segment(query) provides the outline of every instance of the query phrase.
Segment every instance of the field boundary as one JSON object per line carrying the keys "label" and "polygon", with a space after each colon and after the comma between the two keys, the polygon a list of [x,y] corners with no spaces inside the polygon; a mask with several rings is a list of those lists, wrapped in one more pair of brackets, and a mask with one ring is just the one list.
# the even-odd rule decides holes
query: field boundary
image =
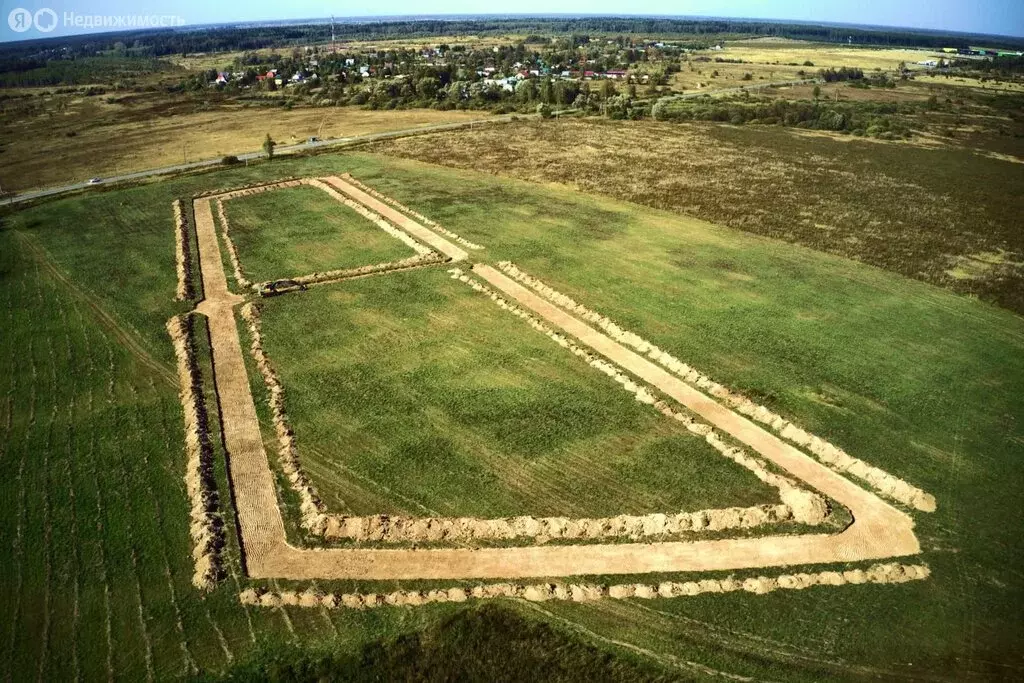
{"label": "field boundary", "polygon": [[[409,234],[366,207],[341,194],[334,186],[315,178],[294,178],[240,188],[220,194],[206,195],[216,204],[218,220],[221,226],[221,235],[225,243],[236,281],[241,289],[264,292],[274,283],[282,282],[295,283],[274,289],[274,293],[282,293],[313,284],[324,284],[372,274],[412,268],[447,261],[446,257],[415,239]],[[224,201],[291,187],[308,186],[321,190],[345,206],[353,210],[390,236],[400,241],[415,252],[415,256],[395,261],[295,276],[282,279],[253,283],[245,275],[236,245],[230,235],[229,222],[224,207]]]}
{"label": "field boundary", "polygon": [[310,588],[304,591],[271,591],[261,587],[243,590],[238,597],[242,604],[270,608],[292,606],[358,610],[389,606],[419,606],[428,604],[451,603],[500,598],[539,602],[556,601],[580,603],[609,599],[618,600],[693,597],[701,594],[743,592],[759,595],[785,590],[803,590],[811,587],[874,584],[897,584],[926,579],[932,574],[928,565],[874,564],[864,569],[758,576],[678,582],[608,584],[586,583],[551,583],[529,584],[503,583],[479,585],[469,589],[458,587],[424,590],[399,590],[388,593],[329,593]]}
{"label": "field boundary", "polygon": [[[708,423],[711,428],[749,448],[784,473],[848,510],[854,521],[839,532],[697,540],[658,540],[641,543],[588,543],[501,547],[297,548],[288,542],[275,479],[264,445],[233,308],[246,300],[229,291],[209,198],[193,201],[205,300],[195,309],[208,317],[229,470],[247,573],[252,579],[327,580],[502,580],[567,576],[724,571],[882,560],[921,553],[912,517],[724,405],[714,401],[673,374],[573,316],[489,265],[473,264],[471,274],[496,290],[499,296],[545,324],[587,353],[596,354],[594,366],[605,372],[631,374]],[[448,255],[466,252],[342,180],[333,177],[326,180],[354,200],[370,208]],[[653,405],[659,402],[651,391],[641,397]]]}
{"label": "field boundary", "polygon": [[520,269],[510,261],[498,262],[498,268],[517,281],[526,285],[551,302],[597,325],[614,340],[631,347],[681,378],[689,384],[720,400],[738,412],[768,426],[783,438],[807,450],[832,469],[859,478],[881,494],[921,511],[935,512],[936,502],[933,496],[899,478],[848,454],[829,442],[804,430],[762,405],[757,404],[741,394],[731,390],[651,343],[559,292]]}
{"label": "field boundary", "polygon": [[180,301],[191,300],[194,296],[192,281],[188,224],[184,216],[180,198],[173,201],[173,213],[174,225],[177,283],[175,300]]}
{"label": "field boundary", "polygon": [[184,414],[184,440],[186,455],[185,483],[190,505],[190,535],[194,547],[192,555],[194,563],[193,585],[203,590],[212,590],[224,575],[221,552],[224,546],[223,523],[220,512],[214,472],[213,451],[209,436],[208,417],[202,397],[202,380],[195,354],[193,327],[194,321],[190,315],[178,315],[167,322],[167,330],[171,338],[177,361],[180,397]]}

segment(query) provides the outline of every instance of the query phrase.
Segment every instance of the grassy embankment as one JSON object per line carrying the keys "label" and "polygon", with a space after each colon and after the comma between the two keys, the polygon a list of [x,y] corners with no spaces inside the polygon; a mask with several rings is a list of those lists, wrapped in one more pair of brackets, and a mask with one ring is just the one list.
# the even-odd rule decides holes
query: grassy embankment
{"label": "grassy embankment", "polygon": [[[916,518],[931,580],[904,586],[853,586],[766,595],[708,595],[685,599],[522,608],[604,647],[650,659],[691,677],[703,675],[685,662],[757,677],[813,680],[877,676],[1016,677],[1022,670],[1018,609],[1024,594],[1020,575],[1018,457],[1024,438],[1019,398],[1024,392],[1024,322],[1009,312],[853,262],[674,215],[567,190],[372,156],[324,156],[63,199],[3,217],[3,333],[0,337],[3,457],[11,475],[0,483],[4,556],[0,671],[53,678],[107,676],[107,662],[118,676],[169,678],[193,668],[216,673],[259,652],[297,643],[355,652],[369,641],[415,630],[463,608],[385,609],[365,613],[243,609],[235,600],[233,580],[204,600],[192,590],[182,471],[180,407],[170,380],[171,354],[162,323],[175,311],[170,201],[179,195],[259,179],[349,171],[487,248],[487,259],[512,258],[533,274],[849,450],[937,495],[939,510]],[[53,263],[76,289],[55,280],[45,263]],[[237,546],[229,533],[231,564],[237,574]],[[148,353],[160,371],[141,361]]]}

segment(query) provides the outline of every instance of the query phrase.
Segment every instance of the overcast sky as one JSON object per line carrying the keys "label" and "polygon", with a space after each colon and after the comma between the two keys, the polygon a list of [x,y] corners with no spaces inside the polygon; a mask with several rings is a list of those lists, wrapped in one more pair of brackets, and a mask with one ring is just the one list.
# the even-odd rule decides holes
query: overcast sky
{"label": "overcast sky", "polygon": [[[488,13],[542,14],[555,13],[622,14],[624,10],[633,15],[711,16],[867,24],[1009,35],[1024,37],[1024,0],[866,0],[810,3],[805,0],[778,0],[771,2],[752,0],[634,0],[628,3],[599,0],[557,3],[546,0],[497,1],[484,5],[477,0],[393,0],[387,4],[301,0],[222,0],[218,2],[197,0],[2,0],[4,19],[0,29],[0,40],[15,40],[89,32],[83,21],[77,26],[67,20],[70,15],[124,17],[135,15],[166,17],[165,22],[180,20],[187,24],[326,17],[362,17],[387,15],[474,14],[485,8]],[[52,29],[41,33],[39,27]]]}

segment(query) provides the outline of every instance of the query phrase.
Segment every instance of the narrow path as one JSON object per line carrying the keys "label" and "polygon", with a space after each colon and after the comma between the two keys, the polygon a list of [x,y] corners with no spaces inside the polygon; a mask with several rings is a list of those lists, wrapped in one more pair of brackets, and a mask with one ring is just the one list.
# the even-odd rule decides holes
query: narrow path
{"label": "narrow path", "polygon": [[360,204],[382,216],[393,224],[455,261],[465,260],[468,256],[468,252],[404,215],[393,208],[339,177],[332,176],[325,179],[327,183],[344,193]]}
{"label": "narrow path", "polygon": [[[205,296],[197,311],[209,316],[215,373],[247,571],[254,578],[307,580],[314,579],[441,579],[550,577],[589,574],[618,574],[721,570],[878,559],[914,554],[920,551],[910,517],[738,415],[696,391],[677,378],[540,298],[489,266],[475,266],[474,272],[510,297],[652,385],[815,488],[852,510],[855,522],[842,533],[645,544],[584,545],[470,549],[299,549],[287,544],[281,511],[275,493],[274,478],[263,443],[232,307],[243,300],[228,290],[208,197],[194,202]],[[330,183],[383,215],[389,207],[332,177]]]}

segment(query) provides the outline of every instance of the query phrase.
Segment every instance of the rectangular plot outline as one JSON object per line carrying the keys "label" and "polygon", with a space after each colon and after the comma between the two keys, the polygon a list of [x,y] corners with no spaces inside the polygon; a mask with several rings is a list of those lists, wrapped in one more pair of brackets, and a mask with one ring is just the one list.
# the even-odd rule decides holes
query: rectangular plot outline
{"label": "rectangular plot outline", "polygon": [[624,358],[628,369],[805,482],[852,510],[855,522],[838,534],[729,539],[713,541],[647,543],[639,554],[633,544],[467,549],[384,550],[354,549],[302,550],[287,544],[269,462],[262,445],[232,309],[244,300],[227,288],[208,199],[198,198],[194,203],[206,299],[195,309],[209,318],[215,361],[219,360],[218,394],[226,387],[247,400],[222,404],[225,437],[231,457],[239,529],[244,547],[246,570],[252,578],[329,579],[388,579],[511,578],[591,574],[702,571],[889,558],[920,553],[912,518],[741,416],[714,401],[604,335],[540,299],[488,266],[477,265],[472,272],[601,353]]}
{"label": "rectangular plot outline", "polygon": [[[253,338],[251,352],[266,386],[278,440],[278,459],[285,476],[300,499],[301,525],[308,533],[330,540],[365,540],[385,542],[430,542],[456,540],[530,538],[540,542],[552,539],[600,539],[665,537],[688,533],[758,527],[793,520],[814,526],[824,519],[806,511],[816,506],[807,498],[817,495],[801,488],[791,480],[766,470],[762,462],[743,453],[734,455],[705,431],[691,428],[691,432],[701,436],[723,454],[755,474],[761,481],[778,490],[783,503],[747,507],[636,515],[624,514],[608,518],[582,518],[518,516],[494,519],[455,517],[414,517],[399,515],[341,515],[327,511],[311,478],[302,470],[294,433],[284,412],[282,395],[285,391],[262,345],[258,312],[247,305],[240,310]],[[299,179],[228,193],[230,197],[307,184],[323,189],[340,200],[331,190],[341,189],[355,199],[378,202],[373,208],[393,211],[370,193],[369,187],[361,189],[336,177],[326,178],[332,187],[325,187],[322,179]],[[447,252],[455,256],[466,253],[453,245]],[[666,408],[662,413],[680,419],[682,415]],[[438,249],[444,249],[443,239],[434,235]],[[209,199],[221,203],[221,197],[213,194]],[[402,220],[411,221],[407,216],[397,214]]]}
{"label": "rectangular plot outline", "polygon": [[[335,188],[317,178],[302,178],[241,189],[209,197],[217,206],[217,215],[221,226],[220,235],[224,241],[234,270],[235,280],[242,289],[252,289],[259,292],[272,282],[291,281],[306,285],[333,282],[361,275],[403,269],[440,262],[445,260],[439,251],[423,244],[364,207],[340,195]],[[242,198],[271,191],[302,186],[313,187],[322,191],[345,207],[354,211],[379,229],[412,249],[415,255],[400,260],[307,274],[301,274],[255,283],[250,282],[243,274],[243,264],[230,233],[229,224],[224,208],[224,203],[229,200]]]}

